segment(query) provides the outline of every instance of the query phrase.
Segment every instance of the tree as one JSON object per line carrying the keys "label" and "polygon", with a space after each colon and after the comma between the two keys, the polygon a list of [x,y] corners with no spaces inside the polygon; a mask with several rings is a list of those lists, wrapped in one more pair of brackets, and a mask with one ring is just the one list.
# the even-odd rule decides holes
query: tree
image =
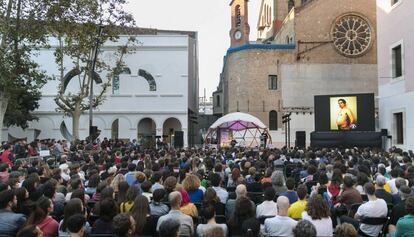
{"label": "tree", "polygon": [[[31,112],[39,106],[38,102],[40,98],[40,89],[46,82],[48,78],[44,72],[39,69],[39,65],[32,59],[35,54],[34,49],[46,46],[46,31],[43,26],[44,18],[48,9],[48,5],[46,1],[42,0],[0,0],[0,125],[5,124],[7,126],[15,125],[24,128],[28,127],[28,122],[37,118]],[[2,136],[2,129],[0,129],[0,139]]]}
{"label": "tree", "polygon": [[[98,73],[93,72],[93,51],[98,39],[101,43],[117,40],[121,32],[125,35],[128,31],[134,25],[134,21],[131,15],[124,11],[122,7],[126,1],[122,0],[51,0],[51,9],[48,14],[48,29],[51,34],[58,42],[58,46],[55,52],[55,62],[57,63],[60,74],[58,91],[55,101],[58,106],[56,110],[72,117],[72,133],[73,139],[79,139],[79,122],[81,114],[91,107],[95,108],[102,104],[105,98],[105,93],[111,82],[111,78],[115,75],[120,73],[123,67],[123,56],[131,51],[129,46],[134,43],[134,38],[130,37],[127,43],[117,50],[115,64],[111,65],[97,57],[95,71],[100,72],[106,72],[107,76],[105,82],[100,85],[100,92],[96,93],[91,105],[88,100],[91,82],[93,80],[101,80]],[[72,78],[76,79],[79,91],[70,93],[66,92],[66,88],[69,82]],[[97,39],[97,30],[100,24],[103,28],[103,33],[101,37]],[[68,57],[74,67],[66,68]]]}

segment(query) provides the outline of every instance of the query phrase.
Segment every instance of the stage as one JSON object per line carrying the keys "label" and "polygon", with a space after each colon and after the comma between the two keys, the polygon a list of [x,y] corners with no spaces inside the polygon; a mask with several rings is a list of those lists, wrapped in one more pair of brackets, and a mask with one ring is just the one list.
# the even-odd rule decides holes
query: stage
{"label": "stage", "polygon": [[311,143],[311,147],[339,147],[343,148],[362,147],[371,147],[382,148],[383,137],[381,132],[361,131],[343,131],[321,132],[317,132],[315,131],[310,134]]}

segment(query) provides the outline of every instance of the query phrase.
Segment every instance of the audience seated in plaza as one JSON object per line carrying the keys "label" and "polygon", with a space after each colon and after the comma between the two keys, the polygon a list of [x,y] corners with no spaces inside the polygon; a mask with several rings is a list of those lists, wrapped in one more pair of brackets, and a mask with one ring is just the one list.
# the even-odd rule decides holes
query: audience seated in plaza
{"label": "audience seated in plaza", "polygon": [[136,230],[135,228],[136,224],[134,219],[132,215],[125,213],[121,213],[117,215],[116,215],[113,220],[114,232],[117,236],[118,237],[131,237],[135,236]]}
{"label": "audience seated in plaza", "polygon": [[145,196],[141,195],[138,195],[135,200],[132,208],[130,212],[136,224],[135,228],[135,232],[138,234],[146,235],[151,234],[156,232],[157,219],[155,216],[151,216],[151,213],[149,204],[148,200]]}
{"label": "audience seated in plaza", "polygon": [[368,183],[364,185],[365,192],[367,195],[369,201],[360,205],[354,217],[355,219],[345,216],[341,216],[341,222],[346,222],[354,225],[354,227],[364,234],[370,236],[378,236],[383,226],[381,225],[373,225],[361,223],[360,225],[359,221],[363,218],[373,218],[386,217],[388,212],[387,206],[386,202],[382,199],[375,197],[375,187],[372,183]]}
{"label": "audience seated in plaza", "polygon": [[166,219],[159,228],[159,237],[178,237],[180,232],[181,225],[179,220],[171,218],[167,219]]}
{"label": "audience seated in plaza", "polygon": [[277,200],[278,213],[275,217],[271,218],[267,218],[264,223],[267,236],[292,236],[293,234],[292,230],[296,226],[297,222],[288,216],[289,203],[289,199],[287,197],[283,196],[279,196]]}
{"label": "audience seated in plaza", "polygon": [[67,228],[70,234],[70,237],[83,237],[87,236],[86,233],[85,228],[86,220],[85,215],[81,214],[76,214],[68,218],[67,224]]}
{"label": "audience seated in plaza", "polygon": [[252,208],[254,211],[256,207],[253,201],[250,200],[247,196],[247,190],[245,185],[243,184],[241,184],[237,186],[235,191],[236,195],[236,199],[229,199],[226,204],[225,208],[226,214],[226,218],[229,219],[232,215],[233,214],[236,207],[236,201],[242,197],[249,199]]}
{"label": "audience seated in plaza", "polygon": [[295,180],[292,178],[288,178],[286,181],[286,185],[287,191],[280,194],[283,196],[284,196],[288,197],[290,204],[292,204],[299,200],[296,192],[294,189],[295,185]]}
{"label": "audience seated in plaza", "polygon": [[[59,237],[66,236],[70,236],[70,234],[67,228],[68,226],[68,221],[70,217],[76,214],[86,213],[85,207],[83,205],[82,201],[78,198],[74,198],[67,202],[64,209],[64,216],[62,220],[61,221],[60,220],[58,233]],[[86,222],[85,227],[86,233],[90,233],[91,230],[88,222]]]}
{"label": "audience seated in plaza", "polygon": [[318,194],[309,198],[306,209],[302,214],[302,220],[306,220],[312,223],[316,230],[318,236],[324,237],[328,237],[333,236],[332,219],[331,221],[329,206],[320,194]]}
{"label": "audience seated in plaza", "polygon": [[276,193],[273,187],[267,187],[264,192],[264,201],[256,207],[256,217],[258,218],[268,216],[276,216],[277,214],[277,205],[275,201],[274,201],[276,196],[275,193]]}
{"label": "audience seated in plaza", "polygon": [[405,203],[405,207],[408,214],[398,220],[396,227],[395,237],[399,237],[414,236],[414,197],[411,196],[406,199]]}
{"label": "audience seated in plaza", "polygon": [[209,177],[212,187],[215,191],[220,200],[223,204],[226,204],[229,195],[226,189],[225,189],[221,187],[222,181],[222,179],[219,174],[215,173],[211,173]]}
{"label": "audience seated in plaza", "polygon": [[166,221],[171,220],[178,220],[180,225],[179,230],[180,234],[190,236],[192,236],[194,232],[193,219],[189,216],[185,214],[183,214],[180,210],[182,199],[180,192],[176,191],[174,191],[169,194],[169,201],[171,209],[167,215],[161,216],[158,220],[156,228],[159,233],[160,231],[160,235],[161,235],[160,228],[164,225]]}
{"label": "audience seated in plaza", "polygon": [[57,236],[58,232],[58,229],[59,225],[57,221],[50,216],[50,214],[53,210],[53,205],[52,201],[48,198],[43,196],[37,200],[35,209],[32,212],[27,221],[27,225],[35,225],[41,230],[45,237],[46,236]]}
{"label": "audience seated in plaza", "polygon": [[197,227],[196,232],[198,237],[202,237],[207,235],[205,234],[212,229],[218,228],[216,227],[221,228],[224,235],[225,236],[227,236],[228,230],[227,225],[225,224],[217,224],[216,220],[215,219],[215,207],[211,205],[206,205],[208,206],[204,206],[203,212],[203,216],[206,221],[206,224],[199,224]]}
{"label": "audience seated in plaza", "polygon": [[28,225],[21,229],[20,229],[18,233],[17,232],[17,237],[43,237],[43,233],[42,232],[36,225]]}
{"label": "audience seated in plaza", "polygon": [[162,216],[168,213],[169,211],[169,207],[165,204],[160,202],[165,198],[166,192],[163,188],[160,188],[153,191],[153,199],[151,203],[150,204],[150,214],[154,216]]}
{"label": "audience seated in plaza", "polygon": [[243,237],[259,237],[260,235],[260,223],[257,219],[253,218],[249,218],[243,222],[241,227],[242,231]]}
{"label": "audience seated in plaza", "polygon": [[255,211],[252,204],[251,200],[244,196],[242,196],[237,199],[236,199],[234,211],[229,220],[228,221],[229,235],[242,235],[240,226],[241,227],[244,221],[250,218],[254,218],[255,216]]}
{"label": "audience seated in plaza", "polygon": [[[388,151],[368,148],[354,148],[350,149],[334,148],[325,149],[313,148],[300,149],[294,148],[261,148],[257,150],[242,147],[210,149],[150,149],[119,140],[105,139],[89,145],[86,141],[75,141],[70,144],[71,150],[57,159],[51,158],[25,161],[10,159],[11,165],[0,162],[1,174],[8,179],[0,182],[0,234],[9,233],[14,236],[21,230],[20,236],[79,236],[84,236],[90,232],[97,234],[127,236],[150,236],[157,232],[161,236],[233,236],[259,236],[260,223],[264,223],[262,231],[267,236],[279,235],[286,236],[333,236],[336,224],[335,236],[342,237],[347,236],[354,237],[357,232],[375,236],[381,228],[380,224],[369,224],[366,219],[384,221],[388,213],[390,220],[386,227],[391,235],[411,235],[411,217],[406,207],[414,180],[414,167],[412,163],[412,155],[395,147]],[[65,145],[57,140],[39,141],[39,147],[54,150],[56,144]],[[80,213],[86,222],[79,218],[73,222],[74,229],[70,230],[70,219]],[[336,225],[337,210],[344,211],[341,217],[343,224]],[[290,216],[302,220],[298,225]],[[373,183],[379,184],[377,191]],[[277,204],[273,201],[279,195]],[[391,197],[390,202],[382,200]],[[345,222],[354,223],[352,227]],[[295,194],[299,198],[295,203]],[[69,197],[65,204],[65,196]]]}
{"label": "audience seated in plaza", "polygon": [[288,214],[289,217],[294,219],[298,219],[302,218],[302,212],[306,209],[307,203],[307,198],[306,200],[307,194],[307,187],[304,185],[299,185],[297,189],[297,192],[299,200],[298,201],[294,203],[289,207]]}
{"label": "audience seated in plaza", "polygon": [[348,223],[342,223],[344,224],[337,225],[335,229],[335,237],[357,237],[358,235],[358,233],[354,226]]}
{"label": "audience seated in plaza", "polygon": [[393,202],[393,198],[391,194],[384,189],[384,185],[386,184],[386,179],[384,176],[380,175],[379,174],[376,178],[375,182],[376,186],[375,195],[376,197],[382,199],[387,203],[391,203]]}
{"label": "audience seated in plaza", "polygon": [[408,197],[410,197],[412,190],[407,186],[404,185],[399,188],[399,194],[401,201],[395,205],[394,205],[392,210],[391,213],[389,222],[388,231],[391,234],[395,234],[396,225],[399,219],[403,217],[408,214],[406,208],[406,201]]}
{"label": "audience seated in plaza", "polygon": [[183,180],[183,184],[182,182],[184,188],[187,192],[190,198],[190,201],[193,203],[198,203],[202,202],[204,194],[204,193],[200,188],[200,180],[197,175],[191,174],[190,174],[186,176],[187,177]]}
{"label": "audience seated in plaza", "polygon": [[[125,213],[129,212],[132,208],[134,204],[134,202],[136,198],[139,194],[139,190],[138,187],[132,186],[130,187],[129,187],[125,197],[125,200],[118,205],[120,205],[120,213]],[[118,202],[119,203],[119,199]]]}
{"label": "audience seated in plaza", "polygon": [[17,205],[17,199],[13,191],[14,190],[4,190],[0,192],[0,233],[7,235],[15,235],[20,228],[24,226],[26,221],[26,217],[22,214],[18,213],[14,213],[13,210]]}
{"label": "audience seated in plaza", "polygon": [[94,223],[92,227],[91,233],[94,234],[111,234],[114,232],[113,229],[113,219],[117,214],[118,210],[116,202],[111,198],[107,197],[100,201],[100,208],[99,217]]}

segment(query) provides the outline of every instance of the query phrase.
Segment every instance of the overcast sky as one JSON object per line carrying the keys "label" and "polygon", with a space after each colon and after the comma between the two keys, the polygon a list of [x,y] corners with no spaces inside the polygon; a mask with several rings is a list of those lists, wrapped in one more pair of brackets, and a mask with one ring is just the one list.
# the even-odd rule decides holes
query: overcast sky
{"label": "overcast sky", "polygon": [[[168,30],[178,30],[197,31],[199,42],[199,70],[200,86],[199,88],[200,96],[203,96],[205,87],[207,92],[207,97],[211,95],[218,85],[219,77],[223,64],[223,57],[230,45],[229,35],[230,25],[230,0],[130,0],[126,9],[133,14],[139,27],[149,27]],[[249,22],[251,31],[250,40],[256,40],[256,28],[259,8],[261,0],[249,0]]]}

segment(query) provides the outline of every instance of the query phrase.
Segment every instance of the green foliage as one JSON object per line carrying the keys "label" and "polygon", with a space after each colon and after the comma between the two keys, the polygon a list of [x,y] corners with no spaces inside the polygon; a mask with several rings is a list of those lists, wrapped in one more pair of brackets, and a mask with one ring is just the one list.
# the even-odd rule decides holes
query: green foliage
{"label": "green foliage", "polygon": [[48,6],[43,0],[0,0],[0,90],[5,97],[8,98],[8,105],[4,120],[6,126],[16,125],[25,128],[27,127],[27,122],[37,118],[30,113],[35,109],[39,107],[38,102],[40,98],[40,88],[45,84],[48,77],[39,69],[39,65],[33,61],[34,51],[32,50],[45,46],[46,34],[46,30],[43,24],[45,14],[48,10]]}

